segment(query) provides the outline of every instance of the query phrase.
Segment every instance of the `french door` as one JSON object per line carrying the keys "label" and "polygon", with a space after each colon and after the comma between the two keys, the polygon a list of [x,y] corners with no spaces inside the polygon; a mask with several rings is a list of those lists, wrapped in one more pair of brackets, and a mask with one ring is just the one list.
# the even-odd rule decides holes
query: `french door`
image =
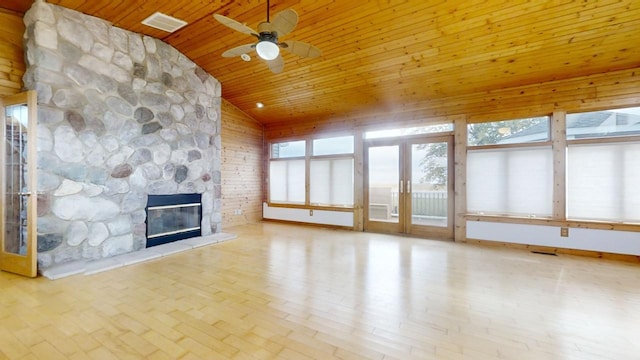
{"label": "french door", "polygon": [[36,242],[37,237],[36,224],[36,208],[37,204],[36,187],[36,132],[37,96],[35,91],[28,92],[0,98],[0,120],[3,132],[0,157],[0,182],[2,189],[0,193],[0,269],[6,271],[34,278],[37,274],[37,265]]}
{"label": "french door", "polygon": [[365,145],[365,230],[374,232],[403,233],[424,237],[443,239],[453,239],[453,142],[451,136],[425,137],[425,136],[400,139],[368,140]]}

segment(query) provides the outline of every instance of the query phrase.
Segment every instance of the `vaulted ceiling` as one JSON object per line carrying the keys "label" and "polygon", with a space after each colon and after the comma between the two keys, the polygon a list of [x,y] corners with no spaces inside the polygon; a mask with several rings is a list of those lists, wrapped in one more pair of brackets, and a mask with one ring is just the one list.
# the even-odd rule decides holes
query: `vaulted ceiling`
{"label": "vaulted ceiling", "polygon": [[[640,2],[636,0],[522,0],[518,1],[498,0],[384,0],[370,1],[292,0],[271,1],[271,16],[289,7],[300,15],[296,30],[281,40],[297,40],[310,43],[321,49],[322,57],[312,59],[300,58],[283,51],[285,65],[283,73],[273,74],[253,53],[251,61],[220,57],[226,49],[256,41],[252,37],[232,30],[214,20],[212,14],[222,14],[256,29],[258,24],[266,19],[266,1],[154,0],[49,0],[48,2],[108,20],[116,26],[162,39],[177,48],[220,81],[225,99],[264,124],[299,121],[323,121],[352,116],[379,116],[386,112],[409,111],[416,106],[426,106],[435,99],[633,68],[640,66]],[[187,26],[171,34],[142,25],[140,21],[157,11],[188,21]],[[30,6],[32,0],[2,0],[0,7],[24,13]],[[257,101],[265,104],[264,108],[256,108]]]}

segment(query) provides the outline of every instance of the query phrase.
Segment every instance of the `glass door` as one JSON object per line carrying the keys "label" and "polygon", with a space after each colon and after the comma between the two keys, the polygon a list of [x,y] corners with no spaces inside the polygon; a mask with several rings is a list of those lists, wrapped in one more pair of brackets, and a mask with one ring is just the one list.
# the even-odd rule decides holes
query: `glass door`
{"label": "glass door", "polygon": [[0,98],[1,109],[0,120],[3,129],[2,146],[2,153],[0,157],[0,165],[3,170],[0,177],[0,183],[2,184],[0,216],[0,233],[2,237],[0,247],[0,269],[6,271],[34,278],[37,274],[36,235],[36,214],[37,198],[35,194],[36,184],[36,151],[35,140],[37,95],[35,91]]}
{"label": "glass door", "polygon": [[450,136],[427,137],[421,136],[402,139],[369,141],[365,146],[365,230],[369,231],[395,233],[405,233],[425,237],[441,239],[453,239],[453,201],[452,140]]}
{"label": "glass door", "polygon": [[365,187],[365,229],[368,231],[400,233],[404,227],[404,221],[401,212],[404,205],[404,198],[400,195],[403,191],[403,182],[401,178],[401,145],[389,142],[379,142],[365,147],[365,162],[366,166]]}

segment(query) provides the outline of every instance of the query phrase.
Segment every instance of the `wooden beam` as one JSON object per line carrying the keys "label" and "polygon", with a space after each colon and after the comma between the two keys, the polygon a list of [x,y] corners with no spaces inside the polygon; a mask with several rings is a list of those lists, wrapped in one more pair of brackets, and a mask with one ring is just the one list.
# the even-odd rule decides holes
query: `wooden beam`
{"label": "wooden beam", "polygon": [[457,116],[454,121],[454,171],[455,175],[454,186],[454,208],[455,212],[454,219],[454,239],[457,243],[466,241],[466,217],[467,209],[466,182],[467,150],[467,123],[464,116]]}
{"label": "wooden beam", "polygon": [[363,143],[364,133],[361,129],[354,132],[354,197],[353,220],[354,225],[353,230],[358,231],[364,231],[364,141]]}
{"label": "wooden beam", "polygon": [[551,135],[553,155],[553,179],[554,183],[553,192],[553,210],[552,214],[554,220],[566,220],[566,148],[567,144],[566,135],[566,112],[562,111],[554,111],[551,123]]}

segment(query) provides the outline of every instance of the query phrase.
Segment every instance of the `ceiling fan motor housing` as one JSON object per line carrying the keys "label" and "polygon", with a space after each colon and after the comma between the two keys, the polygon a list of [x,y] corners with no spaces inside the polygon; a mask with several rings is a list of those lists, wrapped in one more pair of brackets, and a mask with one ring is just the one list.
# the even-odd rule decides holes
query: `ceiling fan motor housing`
{"label": "ceiling fan motor housing", "polygon": [[278,35],[276,31],[271,31],[271,23],[267,22],[263,22],[258,25],[259,39],[259,41],[267,41],[272,42],[277,44],[278,40]]}
{"label": "ceiling fan motor housing", "polygon": [[278,40],[277,35],[277,33],[273,32],[261,32],[259,35],[259,41],[267,41],[272,42],[277,44]]}

